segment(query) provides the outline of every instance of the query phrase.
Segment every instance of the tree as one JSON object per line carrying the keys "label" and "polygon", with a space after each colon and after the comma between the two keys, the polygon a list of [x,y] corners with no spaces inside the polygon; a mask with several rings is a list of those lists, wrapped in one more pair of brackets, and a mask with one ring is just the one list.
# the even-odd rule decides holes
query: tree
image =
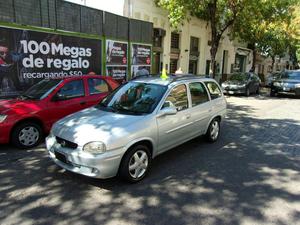
{"label": "tree", "polygon": [[256,54],[256,50],[257,50],[271,57],[273,61],[272,68],[274,64],[274,60],[276,55],[280,56],[287,52],[287,50],[294,48],[294,41],[295,37],[293,36],[297,30],[294,20],[296,10],[295,10],[298,0],[267,0],[263,1],[262,0],[254,2],[256,4],[246,4],[243,13],[235,22],[232,28],[232,38],[238,38],[242,41],[247,42],[253,51],[252,70],[255,70]]}
{"label": "tree", "polygon": [[160,6],[168,11],[171,25],[176,28],[180,26],[182,21],[190,16],[194,16],[198,18],[206,21],[210,24],[211,32],[211,47],[210,51],[211,55],[211,69],[214,77],[216,72],[216,62],[215,60],[221,38],[227,28],[233,25],[235,21],[239,18],[243,11],[245,5],[249,4],[253,4],[256,0],[155,0],[158,6]]}
{"label": "tree", "polygon": [[237,37],[251,46],[254,51],[252,68],[255,69],[255,50],[258,43],[265,48],[266,44],[261,44],[266,42],[268,38],[273,37],[271,42],[276,44],[276,36],[278,33],[278,29],[274,32],[268,28],[271,24],[275,24],[278,26],[289,24],[291,20],[291,16],[290,11],[292,7],[296,5],[299,0],[154,0],[158,6],[160,6],[168,11],[170,22],[173,27],[178,28],[184,19],[189,19],[189,16],[193,16],[206,21],[210,24],[211,32],[211,47],[210,51],[211,55],[211,67],[214,77],[216,70],[216,64],[215,59],[222,36],[227,29],[231,27],[232,39]]}

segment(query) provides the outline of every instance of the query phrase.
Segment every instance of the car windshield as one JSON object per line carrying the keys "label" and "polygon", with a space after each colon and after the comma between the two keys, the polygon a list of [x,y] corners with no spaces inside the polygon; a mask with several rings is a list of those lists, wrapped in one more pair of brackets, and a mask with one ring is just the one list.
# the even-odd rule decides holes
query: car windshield
{"label": "car windshield", "polygon": [[235,73],[237,74],[233,74],[229,79],[229,80],[234,81],[244,81],[248,79],[249,79],[249,74]]}
{"label": "car windshield", "polygon": [[139,115],[152,113],[166,91],[167,87],[161,85],[145,83],[137,82],[129,82],[120,87],[105,98],[96,106],[99,109],[107,109],[112,111],[116,113],[126,114],[130,114]]}
{"label": "car windshield", "polygon": [[30,88],[21,95],[20,96],[21,98],[32,99],[42,99],[44,98],[55,89],[62,80],[58,80],[52,79],[54,80],[42,80]]}
{"label": "car windshield", "polygon": [[281,73],[274,73],[269,76],[277,79],[281,77]]}
{"label": "car windshield", "polygon": [[283,73],[284,74],[280,77],[284,79],[300,80],[300,71],[291,71]]}

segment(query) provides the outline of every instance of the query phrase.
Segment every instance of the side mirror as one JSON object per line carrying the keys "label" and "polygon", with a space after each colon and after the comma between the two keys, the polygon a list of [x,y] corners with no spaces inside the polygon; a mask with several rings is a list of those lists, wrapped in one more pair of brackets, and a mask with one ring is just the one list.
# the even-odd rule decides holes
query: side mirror
{"label": "side mirror", "polygon": [[67,99],[65,95],[58,93],[57,93],[53,96],[52,101],[59,101],[66,100]]}
{"label": "side mirror", "polygon": [[168,107],[164,108],[161,110],[160,111],[158,114],[158,117],[160,117],[168,115],[173,115],[177,114],[177,109],[174,107]]}

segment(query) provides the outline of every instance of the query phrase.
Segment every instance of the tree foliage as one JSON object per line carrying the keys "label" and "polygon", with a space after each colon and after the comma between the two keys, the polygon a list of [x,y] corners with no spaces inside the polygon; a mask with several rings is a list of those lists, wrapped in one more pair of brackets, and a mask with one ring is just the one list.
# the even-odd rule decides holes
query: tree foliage
{"label": "tree foliage", "polygon": [[173,27],[178,28],[181,26],[183,20],[188,19],[191,15],[206,21],[210,24],[211,32],[211,47],[210,51],[211,55],[211,66],[214,76],[215,74],[215,59],[221,38],[225,31],[230,27],[233,39],[237,37],[243,41],[249,43],[253,46],[258,46],[269,54],[272,55],[281,53],[286,48],[287,42],[290,38],[285,29],[290,27],[292,18],[291,9],[296,5],[299,0],[155,0],[157,5],[167,10],[169,14],[169,20]]}

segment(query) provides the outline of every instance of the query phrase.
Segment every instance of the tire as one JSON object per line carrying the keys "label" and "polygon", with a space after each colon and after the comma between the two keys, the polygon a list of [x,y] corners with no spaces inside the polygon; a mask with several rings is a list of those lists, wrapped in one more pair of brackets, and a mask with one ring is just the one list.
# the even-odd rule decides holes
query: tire
{"label": "tire", "polygon": [[276,92],[271,89],[270,94],[271,97],[275,97],[276,96]]}
{"label": "tire", "polygon": [[206,136],[207,141],[213,143],[211,142],[216,142],[219,136],[220,132],[220,120],[216,118],[212,120],[209,126],[205,136]]}
{"label": "tire", "polygon": [[[133,147],[126,153],[121,162],[119,170],[119,175],[122,180],[132,183],[135,183],[141,181],[147,174],[150,169],[151,163],[151,156],[150,151],[148,147],[144,145],[137,145]],[[143,158],[143,161],[138,161],[137,163],[138,158],[140,160]],[[132,169],[129,168],[132,167]]]}
{"label": "tire", "polygon": [[260,93],[260,88],[258,87],[256,91],[256,94],[259,95]]}
{"label": "tire", "polygon": [[245,96],[249,97],[250,95],[250,89],[247,87],[245,91]]}
{"label": "tire", "polygon": [[43,134],[42,129],[37,123],[31,122],[25,122],[16,126],[13,130],[11,136],[11,140],[12,144],[18,148],[23,149],[28,149],[36,146],[41,142]]}

